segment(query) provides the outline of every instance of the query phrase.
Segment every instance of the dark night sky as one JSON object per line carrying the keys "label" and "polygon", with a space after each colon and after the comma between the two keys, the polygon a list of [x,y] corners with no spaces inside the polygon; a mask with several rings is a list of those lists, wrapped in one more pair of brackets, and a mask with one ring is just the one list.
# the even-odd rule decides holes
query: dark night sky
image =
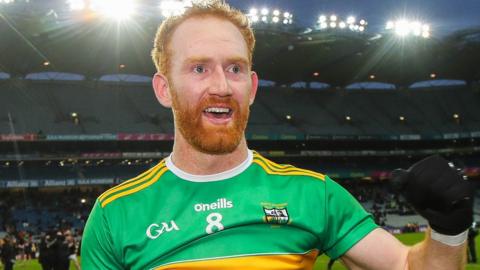
{"label": "dark night sky", "polygon": [[410,18],[415,18],[430,24],[432,28],[432,34],[444,35],[456,30],[475,26],[480,28],[480,0],[405,0],[401,1],[395,0],[332,0],[328,1],[314,0],[227,0],[231,5],[244,10],[248,10],[252,7],[260,8],[264,7],[271,8],[275,8],[292,12],[297,23],[306,27],[313,25],[320,14],[323,13],[327,15],[333,13],[343,17],[350,15],[354,15],[358,18],[365,18],[369,23],[370,30],[375,30],[383,27],[388,20],[402,16]]}

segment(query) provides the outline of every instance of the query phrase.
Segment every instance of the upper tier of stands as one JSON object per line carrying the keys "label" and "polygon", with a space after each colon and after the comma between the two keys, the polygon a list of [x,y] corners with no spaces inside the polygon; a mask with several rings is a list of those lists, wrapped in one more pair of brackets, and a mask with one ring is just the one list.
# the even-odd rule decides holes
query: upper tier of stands
{"label": "upper tier of stands", "polygon": [[[262,87],[258,91],[255,103],[251,108],[251,115],[247,132],[253,134],[304,134],[327,135],[384,135],[407,134],[429,134],[480,131],[480,92],[473,90],[468,86],[413,90],[353,90],[335,89],[325,90],[299,89],[283,87]],[[0,85],[0,134],[17,133],[70,134],[135,133],[173,133],[173,123],[171,111],[163,107],[158,103],[150,86],[130,84],[108,84],[97,82],[32,82],[25,80],[5,80]],[[74,111],[78,116],[78,123],[73,122],[71,115]],[[455,113],[460,118],[456,121],[452,118]],[[352,121],[345,121],[346,116],[350,116]],[[406,121],[399,121],[400,116],[404,117]]]}

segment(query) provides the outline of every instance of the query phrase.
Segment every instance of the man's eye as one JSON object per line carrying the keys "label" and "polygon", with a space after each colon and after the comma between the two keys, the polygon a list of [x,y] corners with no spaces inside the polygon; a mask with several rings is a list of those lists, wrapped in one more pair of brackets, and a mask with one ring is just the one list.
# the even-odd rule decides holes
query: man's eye
{"label": "man's eye", "polygon": [[203,73],[205,72],[205,68],[203,66],[199,65],[198,65],[194,67],[193,71],[196,73]]}
{"label": "man's eye", "polygon": [[236,74],[241,72],[241,70],[240,66],[236,65],[232,65],[229,69],[230,72],[236,73]]}

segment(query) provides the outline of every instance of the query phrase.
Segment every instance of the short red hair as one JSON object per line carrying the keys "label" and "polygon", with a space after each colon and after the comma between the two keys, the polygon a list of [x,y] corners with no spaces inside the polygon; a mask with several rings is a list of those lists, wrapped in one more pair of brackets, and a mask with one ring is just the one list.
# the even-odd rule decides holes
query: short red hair
{"label": "short red hair", "polygon": [[157,71],[168,76],[171,52],[169,46],[173,34],[178,26],[187,19],[195,17],[205,17],[210,16],[226,20],[234,24],[241,33],[247,45],[248,53],[248,57],[250,68],[252,64],[252,59],[255,43],[255,38],[247,16],[240,11],[219,0],[212,0],[193,3],[191,7],[188,7],[184,13],[180,15],[167,18],[159,27],[156,34],[154,42],[154,46],[151,53],[153,61],[156,67]]}

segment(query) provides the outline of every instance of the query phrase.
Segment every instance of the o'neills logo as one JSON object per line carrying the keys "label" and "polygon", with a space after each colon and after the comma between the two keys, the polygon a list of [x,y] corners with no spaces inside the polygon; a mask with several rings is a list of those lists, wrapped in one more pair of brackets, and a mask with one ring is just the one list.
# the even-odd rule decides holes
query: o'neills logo
{"label": "o'neills logo", "polygon": [[199,203],[194,205],[194,210],[197,212],[207,211],[216,209],[231,208],[233,207],[233,202],[228,200],[225,198],[218,198],[216,202],[210,203],[209,204]]}

